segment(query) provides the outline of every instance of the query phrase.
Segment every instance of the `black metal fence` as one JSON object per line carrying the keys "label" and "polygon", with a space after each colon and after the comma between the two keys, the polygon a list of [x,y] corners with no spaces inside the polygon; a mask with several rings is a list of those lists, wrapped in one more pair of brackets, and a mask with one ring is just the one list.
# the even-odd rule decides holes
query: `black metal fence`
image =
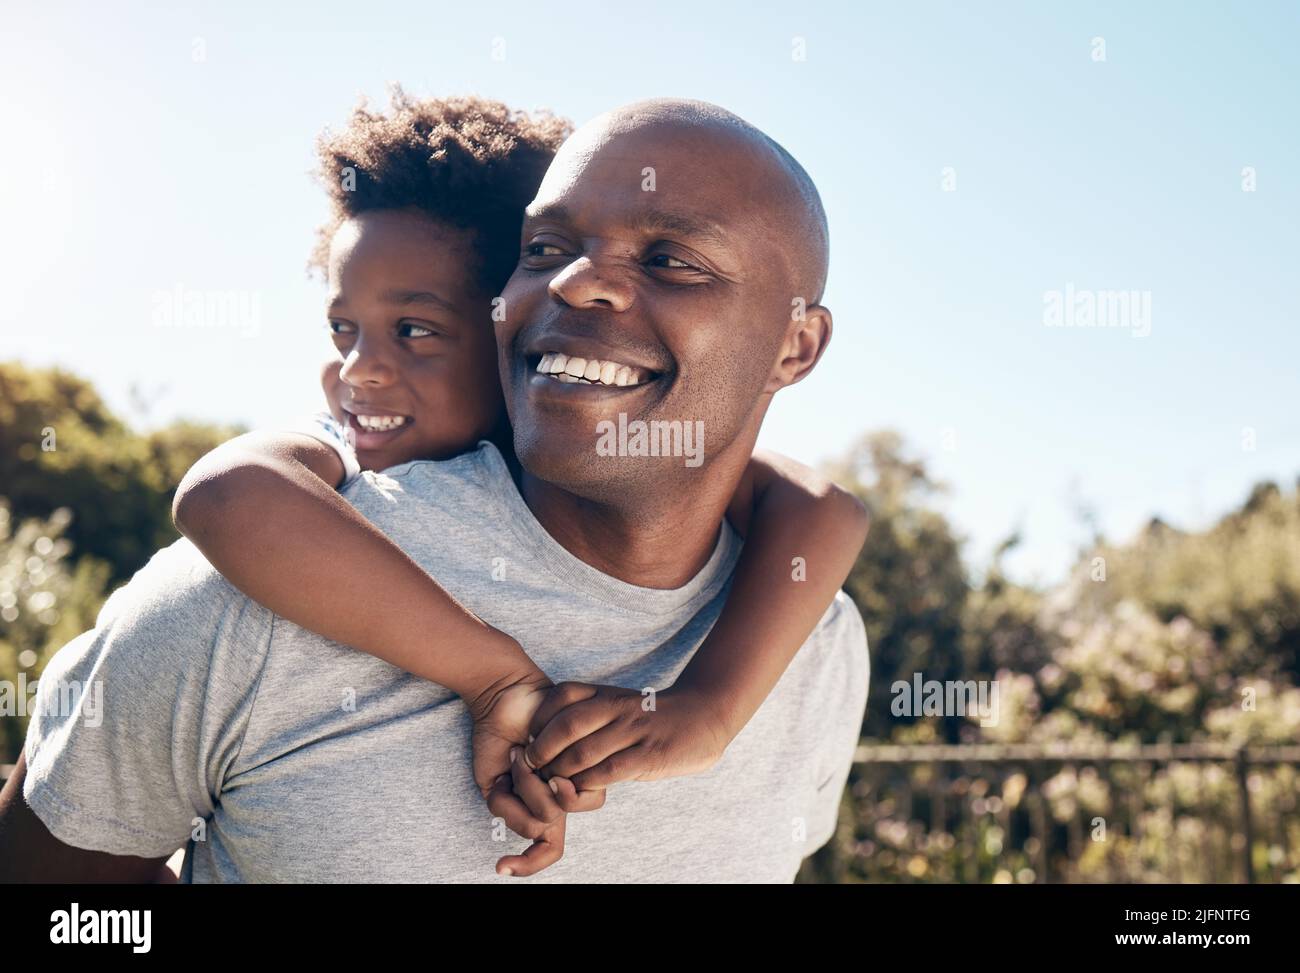
{"label": "black metal fence", "polygon": [[910,746],[863,745],[858,750],[837,841],[817,862],[816,881],[960,882],[1300,882],[1300,747],[1234,747],[1209,744],[1081,747],[1014,745]]}
{"label": "black metal fence", "polygon": [[[800,874],[801,881],[950,882],[957,883],[1300,882],[1300,747],[1235,747],[1209,744],[1079,747],[1012,745],[910,746],[861,745],[856,753],[838,836]],[[13,767],[0,764],[0,785]]]}

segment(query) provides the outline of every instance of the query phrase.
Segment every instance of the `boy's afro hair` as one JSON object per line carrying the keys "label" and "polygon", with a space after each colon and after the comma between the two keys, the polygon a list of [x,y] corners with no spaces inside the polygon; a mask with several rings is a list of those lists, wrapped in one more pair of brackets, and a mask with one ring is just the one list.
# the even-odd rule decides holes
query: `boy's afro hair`
{"label": "boy's afro hair", "polygon": [[528,113],[511,109],[502,103],[473,96],[414,100],[394,85],[388,113],[372,113],[364,100],[353,112],[343,131],[326,131],[318,138],[319,178],[331,200],[331,217],[320,229],[309,267],[326,270],[331,236],[343,221],[369,210],[414,209],[450,226],[474,231],[481,258],[477,269],[485,289],[494,294],[511,274],[518,259],[523,210],[532,199],[555,152],[572,130],[572,124],[547,112]]}

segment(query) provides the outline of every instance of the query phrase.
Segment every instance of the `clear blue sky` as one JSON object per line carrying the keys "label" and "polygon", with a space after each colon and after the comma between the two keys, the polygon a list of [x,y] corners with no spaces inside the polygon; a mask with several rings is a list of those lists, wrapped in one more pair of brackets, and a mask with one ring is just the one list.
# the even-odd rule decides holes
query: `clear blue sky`
{"label": "clear blue sky", "polygon": [[[1194,527],[1239,501],[1257,478],[1293,481],[1300,469],[1300,273],[1299,6],[1293,3],[985,3],[922,3],[388,4],[314,3],[283,14],[260,2],[167,7],[163,5],[8,3],[0,29],[0,358],[62,364],[85,374],[128,415],[132,384],[152,399],[151,424],[182,416],[263,424],[316,405],[315,365],[324,349],[321,285],[303,271],[324,198],[308,177],[317,131],[342,121],[361,92],[382,102],[389,80],[418,95],[478,92],[525,108],[548,107],[579,122],[622,102],[661,94],[714,100],[764,128],[801,158],[821,188],[831,218],[834,343],[812,379],[777,396],[762,443],[813,463],[836,455],[864,430],[895,426],[953,489],[945,507],[964,533],[974,565],[1012,528],[1026,535],[1010,566],[1024,579],[1058,577],[1083,534],[1073,510],[1078,499],[1094,507],[1107,533],[1122,540],[1153,514]],[[1151,331],[1044,326],[1044,292],[1074,288],[1150,292]],[[177,287],[257,295],[260,327],[159,328],[154,295]],[[1242,169],[1255,168],[1257,191],[1242,192]],[[954,170],[956,191],[943,191],[944,167]],[[806,41],[806,60],[792,58],[795,37]],[[1255,449],[1242,449],[1243,428],[1254,429]],[[1094,60],[1095,37],[1105,38],[1105,61]]]}

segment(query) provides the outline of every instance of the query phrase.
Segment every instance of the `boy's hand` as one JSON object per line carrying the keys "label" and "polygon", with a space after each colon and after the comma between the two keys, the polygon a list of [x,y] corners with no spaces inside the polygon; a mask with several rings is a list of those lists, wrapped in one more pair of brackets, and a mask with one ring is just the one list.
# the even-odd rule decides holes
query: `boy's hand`
{"label": "boy's hand", "polygon": [[486,796],[489,809],[517,833],[531,840],[532,844],[520,854],[502,856],[496,864],[497,874],[523,877],[534,875],[563,857],[567,816],[559,803],[561,792],[570,800],[577,798],[571,783],[564,781],[565,791],[553,791],[541,777],[528,769],[519,757],[520,747],[511,749],[512,761],[510,772],[499,776]]}
{"label": "boy's hand", "polygon": [[532,875],[559,860],[564,850],[565,812],[597,809],[604,804],[604,790],[593,790],[580,796],[570,781],[557,777],[552,785],[527,767],[522,760],[512,760],[512,750],[518,751],[527,741],[530,718],[544,700],[551,684],[544,676],[532,675],[503,683],[467,702],[474,723],[471,736],[473,776],[492,813],[501,818],[510,829],[534,842],[523,854],[502,857],[497,864],[498,874]]}
{"label": "boy's hand", "polygon": [[650,696],[625,688],[568,682],[553,687],[533,714],[529,725],[536,738],[524,749],[524,758],[545,777],[568,778],[580,795],[628,780],[647,781],[702,772],[717,763],[733,736],[715,699],[687,690],[668,689]]}

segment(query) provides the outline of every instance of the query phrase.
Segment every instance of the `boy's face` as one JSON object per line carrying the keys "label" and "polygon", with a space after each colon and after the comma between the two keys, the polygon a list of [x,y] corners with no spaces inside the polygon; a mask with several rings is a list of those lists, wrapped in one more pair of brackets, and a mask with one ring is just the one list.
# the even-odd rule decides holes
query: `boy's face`
{"label": "boy's face", "polygon": [[471,232],[448,227],[422,214],[403,210],[382,210],[363,214],[342,224],[331,239],[327,316],[337,356],[325,365],[322,378],[332,414],[351,431],[361,468],[379,470],[414,460],[446,458],[495,433],[504,416],[498,376],[489,297],[478,280],[476,244]]}

